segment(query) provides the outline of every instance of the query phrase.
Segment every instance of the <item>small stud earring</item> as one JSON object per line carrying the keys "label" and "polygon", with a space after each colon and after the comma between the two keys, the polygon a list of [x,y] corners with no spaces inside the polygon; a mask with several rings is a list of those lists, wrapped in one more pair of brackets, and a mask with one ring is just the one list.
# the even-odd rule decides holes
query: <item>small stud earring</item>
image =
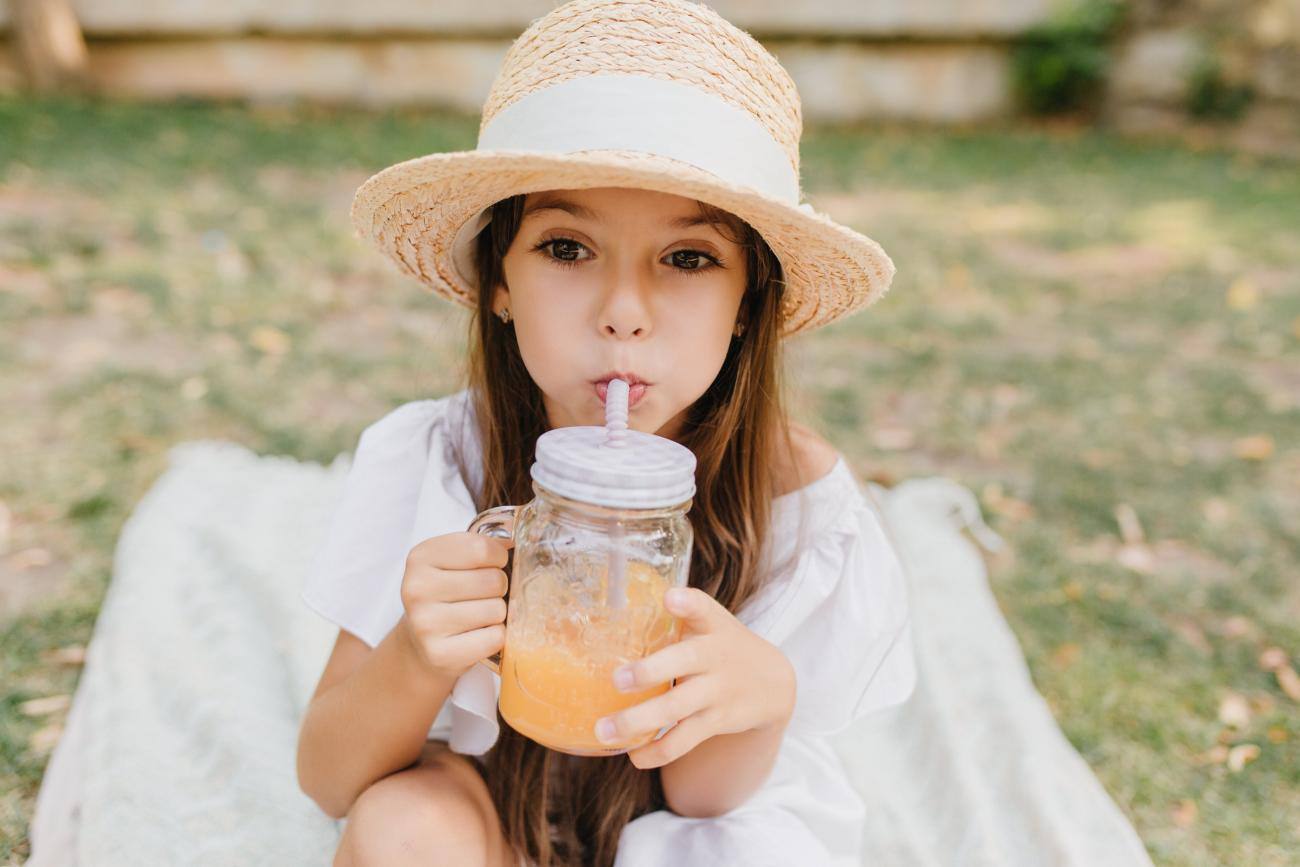
{"label": "small stud earring", "polygon": [[508,308],[500,310],[498,314],[500,319],[503,324],[508,324],[511,320],[511,316],[510,312]]}
{"label": "small stud earring", "polygon": [[738,321],[733,331],[733,336],[740,337],[744,332],[745,328],[744,324]]}

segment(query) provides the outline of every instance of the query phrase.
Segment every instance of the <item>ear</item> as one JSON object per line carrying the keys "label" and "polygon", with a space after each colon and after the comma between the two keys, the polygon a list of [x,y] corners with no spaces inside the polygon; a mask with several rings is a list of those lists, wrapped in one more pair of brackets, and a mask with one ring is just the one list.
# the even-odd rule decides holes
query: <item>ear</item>
{"label": "ear", "polygon": [[492,296],[491,309],[494,313],[498,313],[502,310],[510,307],[510,297],[509,290],[502,284],[493,289]]}
{"label": "ear", "polygon": [[751,292],[747,287],[742,296],[736,312],[735,321],[747,325],[751,315]]}

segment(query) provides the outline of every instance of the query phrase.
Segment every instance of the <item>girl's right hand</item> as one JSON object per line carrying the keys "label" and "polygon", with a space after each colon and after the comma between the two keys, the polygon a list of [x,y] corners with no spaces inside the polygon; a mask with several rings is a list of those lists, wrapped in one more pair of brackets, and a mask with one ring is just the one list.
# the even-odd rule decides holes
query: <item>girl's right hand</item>
{"label": "girl's right hand", "polygon": [[433,674],[455,679],[479,661],[503,649],[505,633],[507,577],[504,571],[513,542],[470,532],[458,532],[426,539],[409,551],[401,587],[405,615],[399,623],[409,639],[408,644],[422,665]]}

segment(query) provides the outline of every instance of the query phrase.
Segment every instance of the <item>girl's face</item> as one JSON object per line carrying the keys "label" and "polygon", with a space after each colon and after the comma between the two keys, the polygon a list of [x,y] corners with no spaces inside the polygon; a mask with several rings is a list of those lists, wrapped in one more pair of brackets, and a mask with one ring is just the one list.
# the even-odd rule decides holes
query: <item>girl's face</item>
{"label": "girl's face", "polygon": [[675,438],[690,407],[707,389],[721,369],[731,342],[746,282],[744,250],[702,219],[697,201],[676,195],[637,189],[599,188],[582,190],[556,190],[526,195],[521,225],[503,260],[505,284],[494,291],[493,311],[510,310],[525,367],[542,392],[551,427],[604,424],[604,385],[615,373],[631,379],[629,428]]}

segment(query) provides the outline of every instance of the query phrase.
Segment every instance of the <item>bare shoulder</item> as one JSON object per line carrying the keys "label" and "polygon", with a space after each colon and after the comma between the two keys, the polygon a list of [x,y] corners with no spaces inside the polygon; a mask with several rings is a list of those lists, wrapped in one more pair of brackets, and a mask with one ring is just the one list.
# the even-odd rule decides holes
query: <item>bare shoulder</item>
{"label": "bare shoulder", "polygon": [[791,421],[790,427],[793,450],[793,464],[788,456],[782,456],[777,461],[777,482],[778,496],[806,486],[828,474],[834,468],[839,456],[838,450],[815,431],[804,425]]}

